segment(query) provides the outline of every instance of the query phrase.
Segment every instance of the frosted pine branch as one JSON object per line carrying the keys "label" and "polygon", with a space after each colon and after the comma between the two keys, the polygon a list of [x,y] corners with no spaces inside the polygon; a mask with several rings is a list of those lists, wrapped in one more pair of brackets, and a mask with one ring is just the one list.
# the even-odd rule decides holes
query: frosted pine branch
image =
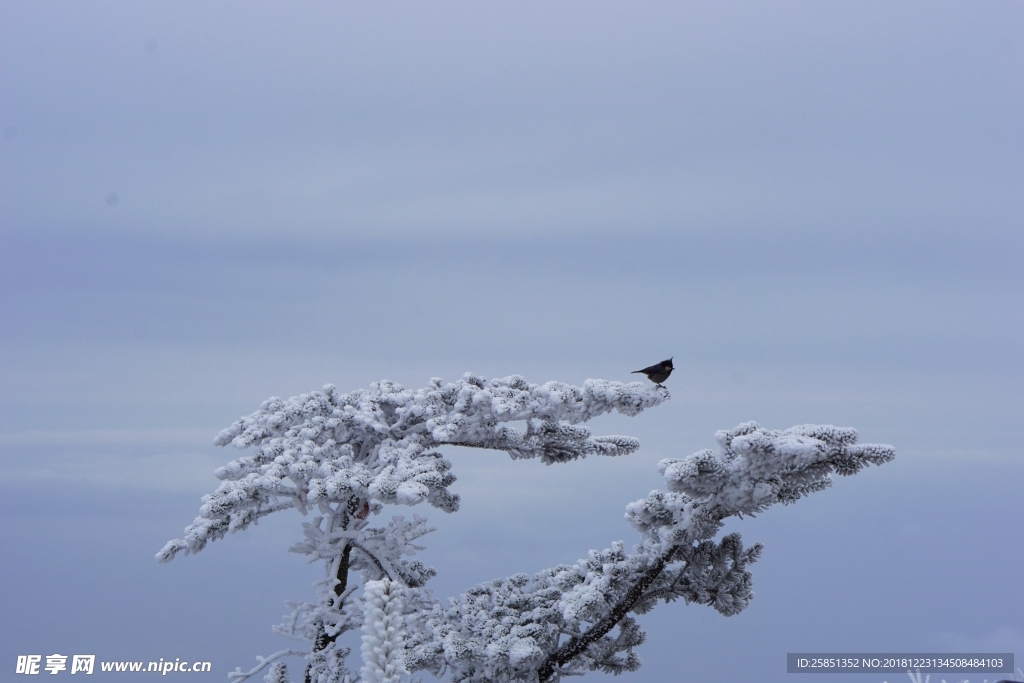
{"label": "frosted pine branch", "polygon": [[628,555],[620,542],[571,566],[560,566],[529,577],[522,574],[480,586],[453,600],[447,609],[436,608],[429,624],[434,638],[422,642],[415,658],[438,675],[440,659],[451,669],[453,681],[527,681],[538,675],[541,682],[596,669],[614,672],[640,666],[631,649],[642,640],[628,614],[648,612],[659,601],[683,600],[709,605],[727,617],[741,612],[753,597],[751,576],[746,567],[759,557],[761,545],[744,548],[738,534],[730,534],[717,543],[712,540],[728,516],[759,513],[775,503],[788,503],[831,484],[830,473],[850,475],[867,465],[888,462],[895,454],[890,446],[858,445],[855,430],[809,425],[782,431],[763,430],[754,422],[717,434],[719,452],[702,451],[682,460],[663,460],[659,465],[670,491],[653,491],[648,497],[627,506],[626,518],[641,532],[641,543]]}
{"label": "frosted pine branch", "polygon": [[402,675],[407,673],[404,662],[404,620],[403,615],[404,597],[397,583],[385,580],[367,582],[364,591],[364,617],[361,655],[363,662],[361,673],[363,683],[399,683]]}
{"label": "frosted pine branch", "polygon": [[[164,563],[180,552],[199,552],[210,541],[246,528],[266,514],[293,507],[304,514],[313,505],[347,504],[354,501],[411,505],[424,501],[449,513],[458,509],[458,497],[446,489],[455,479],[446,460],[433,449],[448,443],[507,451],[514,458],[540,457],[545,463],[563,462],[591,454],[622,455],[635,451],[640,444],[629,437],[594,437],[580,424],[612,410],[632,416],[669,398],[666,388],[589,379],[580,387],[551,382],[537,387],[516,376],[488,381],[469,374],[462,380],[442,386],[439,379],[423,390],[411,391],[385,380],[368,389],[340,395],[333,386],[286,400],[271,397],[256,412],[219,433],[214,443],[254,451],[215,471],[224,482],[215,493],[204,497],[199,517],[185,530],[185,538],[169,542],[156,557]],[[503,424],[519,421],[526,422],[525,432]]]}

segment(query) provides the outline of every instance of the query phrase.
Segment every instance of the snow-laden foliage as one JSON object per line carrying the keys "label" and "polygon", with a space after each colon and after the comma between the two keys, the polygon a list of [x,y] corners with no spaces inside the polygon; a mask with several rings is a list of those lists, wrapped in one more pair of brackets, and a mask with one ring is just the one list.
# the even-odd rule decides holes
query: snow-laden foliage
{"label": "snow-laden foliage", "polygon": [[763,430],[753,422],[717,434],[719,452],[700,451],[686,459],[666,459],[658,464],[670,491],[653,491],[647,498],[627,505],[626,516],[643,538],[631,554],[619,543],[571,566],[557,566],[530,577],[521,574],[477,587],[452,600],[446,608],[436,606],[427,624],[431,634],[415,643],[410,661],[439,675],[447,668],[455,681],[515,681],[546,680],[597,669],[612,673],[636,670],[641,662],[632,649],[644,639],[629,613],[646,613],[659,601],[683,600],[711,606],[726,617],[741,612],[753,597],[748,566],[760,556],[760,544],[744,548],[738,534],[729,534],[716,543],[712,540],[728,516],[757,513],[776,503],[789,503],[831,484],[830,472],[849,476],[870,463],[880,464],[894,457],[891,446],[856,445],[857,433],[852,429],[807,425],[780,431]]}
{"label": "snow-laden foliage", "polygon": [[[293,550],[325,565],[315,602],[297,604],[278,632],[307,645],[262,658],[254,669],[230,674],[239,683],[267,669],[264,681],[288,682],[284,656],[304,657],[304,683],[397,681],[407,672],[426,671],[458,681],[551,681],[592,670],[616,673],[636,670],[642,662],[633,650],[646,638],[632,616],[677,599],[709,605],[727,617],[743,610],[753,596],[748,565],[757,560],[761,545],[744,548],[737,533],[713,541],[727,516],[759,513],[775,503],[789,503],[829,485],[831,473],[847,475],[894,457],[890,446],[858,445],[855,430],[809,425],[771,432],[751,422],[717,434],[719,449],[659,463],[667,487],[627,506],[626,517],[640,533],[640,542],[629,552],[621,541],[572,565],[560,565],[531,576],[520,574],[477,586],[442,604],[424,586],[436,572],[411,557],[423,547],[416,542],[431,530],[423,517],[392,516],[386,524],[371,527],[370,520],[388,505],[428,504],[449,513],[458,510],[459,498],[447,488],[456,480],[438,448],[453,444],[505,451],[514,459],[537,458],[546,464],[563,463],[591,455],[623,455],[637,450],[639,442],[624,436],[594,437],[582,423],[611,411],[633,416],[670,398],[665,387],[587,379],[581,388],[554,382],[537,386],[518,376],[488,380],[468,374],[462,380],[444,385],[438,379],[414,392],[386,380],[345,395],[332,387],[286,400],[274,398],[218,435],[216,443],[250,451],[216,471],[221,487],[203,499],[200,514],[180,538],[170,541],[156,556],[161,561],[202,550],[208,542],[256,523],[261,517],[290,507],[312,517]],[[362,629],[362,669],[357,673],[345,664],[350,651],[336,642],[341,633]],[[353,569],[361,574],[362,596],[349,577]]]}
{"label": "snow-laden foliage", "polygon": [[[443,445],[459,445],[506,451],[513,459],[536,458],[547,464],[563,463],[592,454],[613,456],[631,453],[640,446],[634,438],[616,436],[594,437],[582,423],[612,410],[632,416],[669,398],[665,388],[590,379],[581,387],[552,382],[537,386],[518,376],[489,380],[468,374],[461,380],[446,385],[436,378],[426,388],[413,391],[384,380],[368,389],[341,394],[333,386],[286,400],[274,398],[218,435],[214,443],[248,450],[248,454],[227,464],[215,473],[223,482],[215,492],[204,497],[199,515],[185,531],[184,538],[169,541],[156,557],[165,563],[180,553],[195,553],[227,533],[242,530],[268,514],[290,508],[316,516],[303,526],[305,538],[292,549],[326,565],[316,602],[299,604],[277,632],[307,642],[305,679],[322,683],[356,677],[344,664],[348,651],[335,643],[339,634],[363,626],[363,612],[348,579],[351,570],[360,570],[364,582],[386,578],[410,588],[421,587],[435,572],[410,557],[420,548],[415,541],[431,530],[423,518],[394,516],[385,526],[371,526],[370,518],[389,504],[413,505],[425,502],[448,513],[458,510],[459,498],[447,488],[455,481],[449,462],[436,450]],[[242,681],[296,651],[288,650],[262,660],[254,670],[232,674]],[[409,598],[407,609],[425,610],[426,593]],[[508,423],[523,423],[523,430]]]}
{"label": "snow-laden foliage", "polygon": [[403,674],[407,673],[404,663],[404,619],[403,615],[404,597],[398,584],[386,579],[367,582],[364,588],[363,629],[361,654],[363,662],[361,673],[363,683],[399,683]]}

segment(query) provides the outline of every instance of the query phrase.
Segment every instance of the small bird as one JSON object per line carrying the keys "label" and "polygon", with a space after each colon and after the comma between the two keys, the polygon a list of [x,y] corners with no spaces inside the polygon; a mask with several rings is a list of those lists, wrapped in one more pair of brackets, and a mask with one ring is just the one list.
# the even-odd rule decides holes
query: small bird
{"label": "small bird", "polygon": [[673,364],[673,357],[657,364],[648,367],[641,370],[635,371],[631,374],[641,373],[646,375],[649,380],[660,386],[670,375],[674,369]]}

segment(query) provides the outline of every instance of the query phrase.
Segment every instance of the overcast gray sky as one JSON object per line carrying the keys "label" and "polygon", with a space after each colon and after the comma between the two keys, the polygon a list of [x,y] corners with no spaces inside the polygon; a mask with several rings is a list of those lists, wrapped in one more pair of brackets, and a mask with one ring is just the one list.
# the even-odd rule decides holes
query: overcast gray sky
{"label": "overcast gray sky", "polygon": [[[209,659],[213,680],[289,644],[269,631],[291,600],[309,599],[318,572],[284,551],[300,534],[300,516],[282,517],[165,566],[151,556],[191,520],[230,453],[211,446],[213,435],[272,395],[295,395],[332,382],[344,392],[385,377],[418,388],[434,376],[523,374],[532,382],[635,379],[628,372],[673,355],[672,401],[640,417],[598,420],[593,431],[640,437],[640,454],[551,467],[453,448],[462,512],[439,517],[424,560],[439,569],[435,592],[449,595],[488,579],[575,561],[592,548],[637,539],[622,518],[624,506],[662,484],[655,463],[713,446],[713,433],[750,419],[775,429],[813,421],[857,427],[864,441],[895,444],[898,458],[790,507],[729,525],[766,550],[753,569],[756,598],[746,612],[728,619],[700,606],[667,605],[645,617],[644,667],[622,681],[787,680],[785,653],[793,651],[1015,651],[1024,666],[1024,449],[1015,436],[1024,415],[1024,125],[1024,4],[1010,2],[474,3],[0,2],[0,506],[2,521],[0,667],[13,667],[17,654],[94,653],[100,659]],[[800,681],[842,683],[844,676],[806,676]]]}

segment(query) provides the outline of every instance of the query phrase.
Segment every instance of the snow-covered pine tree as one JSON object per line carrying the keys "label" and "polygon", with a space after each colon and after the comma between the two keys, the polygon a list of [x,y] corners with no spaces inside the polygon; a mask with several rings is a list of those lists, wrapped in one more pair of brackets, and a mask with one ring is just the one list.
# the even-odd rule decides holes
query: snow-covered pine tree
{"label": "snow-covered pine tree", "polygon": [[[286,649],[263,659],[250,671],[235,670],[230,677],[239,683],[270,667],[265,680],[282,683],[288,680],[282,657],[304,657],[303,683],[394,681],[405,672],[427,671],[459,682],[551,681],[590,670],[635,671],[641,662],[633,650],[645,637],[632,616],[678,598],[711,606],[726,616],[741,612],[752,597],[749,564],[758,559],[760,545],[744,548],[737,533],[713,541],[727,516],[759,513],[775,503],[789,503],[830,485],[830,473],[846,475],[893,458],[891,446],[858,445],[855,430],[809,425],[773,432],[750,422],[716,435],[720,449],[658,464],[669,488],[627,505],[626,516],[642,537],[630,553],[620,541],[572,565],[560,565],[531,576],[520,574],[482,584],[442,604],[423,586],[436,572],[410,557],[423,548],[415,542],[430,530],[424,518],[395,516],[381,527],[369,523],[386,505],[427,503],[448,513],[458,510],[459,498],[447,489],[456,480],[438,447],[457,445],[506,451],[513,459],[538,458],[546,464],[563,463],[591,455],[624,455],[638,450],[638,440],[622,436],[595,437],[582,423],[613,410],[631,417],[670,398],[665,387],[589,379],[580,387],[553,382],[537,386],[517,376],[489,380],[469,374],[453,384],[436,379],[416,392],[387,381],[342,395],[333,386],[286,400],[274,398],[218,435],[214,443],[252,451],[215,472],[224,483],[204,499],[199,514],[181,539],[169,541],[156,557],[161,562],[202,550],[208,542],[243,529],[268,514],[291,508],[314,518],[303,524],[305,539],[291,548],[326,567],[315,602],[298,604],[278,633],[306,642],[304,649]],[[345,665],[350,651],[336,642],[341,633],[362,628],[364,660],[360,676]],[[359,572],[363,588],[361,600],[349,573]],[[524,431],[506,424],[522,421]]]}

